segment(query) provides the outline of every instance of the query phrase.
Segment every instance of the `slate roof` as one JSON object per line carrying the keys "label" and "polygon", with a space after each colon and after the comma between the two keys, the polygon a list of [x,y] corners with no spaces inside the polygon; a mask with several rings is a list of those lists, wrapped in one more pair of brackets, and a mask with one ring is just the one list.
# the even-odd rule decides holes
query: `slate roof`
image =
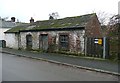
{"label": "slate roof", "polygon": [[2,28],[10,28],[15,27],[16,24],[14,22],[6,21],[2,21],[1,19],[2,25],[1,24]]}
{"label": "slate roof", "polygon": [[47,29],[64,28],[62,29],[66,28],[70,28],[75,27],[73,28],[78,27],[85,27],[85,26],[90,19],[97,14],[93,13],[92,14],[88,14],[79,16],[72,17],[68,17],[61,19],[48,20],[33,22],[35,23],[20,26],[15,27],[5,32],[8,33],[16,33],[20,31],[26,31],[31,30],[29,31],[34,30],[38,30],[45,29],[43,30]]}

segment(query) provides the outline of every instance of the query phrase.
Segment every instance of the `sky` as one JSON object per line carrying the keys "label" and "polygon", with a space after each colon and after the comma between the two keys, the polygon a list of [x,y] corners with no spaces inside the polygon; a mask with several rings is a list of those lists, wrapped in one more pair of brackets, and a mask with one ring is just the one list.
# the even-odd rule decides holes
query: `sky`
{"label": "sky", "polygon": [[60,16],[59,18],[69,17],[82,15],[91,13],[95,12],[94,13],[104,12],[108,14],[118,14],[118,3],[120,0],[0,0],[0,17],[4,18],[7,17],[8,17],[8,21],[11,17],[17,17],[15,18],[22,22],[29,22],[30,18],[33,17],[35,21],[40,20],[48,20],[49,18],[49,14],[53,12],[58,12],[59,16]]}

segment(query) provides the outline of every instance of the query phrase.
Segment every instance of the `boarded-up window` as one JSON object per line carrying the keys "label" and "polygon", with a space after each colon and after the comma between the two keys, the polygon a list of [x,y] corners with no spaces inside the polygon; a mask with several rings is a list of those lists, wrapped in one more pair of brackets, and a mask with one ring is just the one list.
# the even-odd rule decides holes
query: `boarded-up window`
{"label": "boarded-up window", "polygon": [[69,43],[68,39],[69,41],[69,39],[68,35],[63,34],[65,35],[60,35],[59,39],[61,40],[59,40],[60,44],[60,49],[63,50],[68,50]]}

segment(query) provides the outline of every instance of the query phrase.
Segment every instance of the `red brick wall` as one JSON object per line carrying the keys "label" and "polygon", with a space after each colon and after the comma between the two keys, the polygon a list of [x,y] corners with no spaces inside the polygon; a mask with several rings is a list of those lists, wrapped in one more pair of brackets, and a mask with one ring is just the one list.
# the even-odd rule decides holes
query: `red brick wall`
{"label": "red brick wall", "polygon": [[96,15],[87,23],[87,24],[85,28],[86,31],[85,34],[87,37],[102,37],[101,28],[100,24]]}

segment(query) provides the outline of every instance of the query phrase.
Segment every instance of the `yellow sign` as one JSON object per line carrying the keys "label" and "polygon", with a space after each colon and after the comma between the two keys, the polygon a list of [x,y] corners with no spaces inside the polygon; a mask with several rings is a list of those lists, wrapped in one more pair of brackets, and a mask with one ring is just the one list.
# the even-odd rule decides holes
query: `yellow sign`
{"label": "yellow sign", "polygon": [[98,39],[98,44],[102,44],[102,39]]}

